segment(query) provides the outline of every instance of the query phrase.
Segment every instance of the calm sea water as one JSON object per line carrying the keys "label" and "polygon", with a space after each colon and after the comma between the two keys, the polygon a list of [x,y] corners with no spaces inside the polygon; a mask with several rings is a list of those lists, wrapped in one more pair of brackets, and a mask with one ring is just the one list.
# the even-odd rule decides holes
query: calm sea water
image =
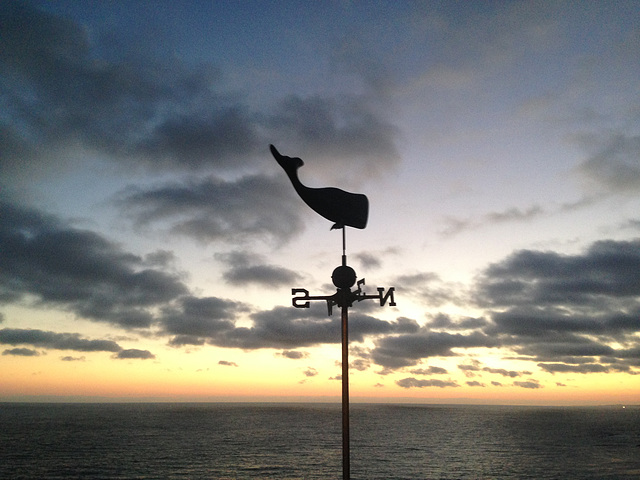
{"label": "calm sea water", "polygon": [[[341,406],[330,404],[0,404],[0,479],[341,479]],[[431,479],[640,479],[640,408],[587,408],[462,406],[366,405],[352,404],[351,409],[351,475],[354,480]]]}

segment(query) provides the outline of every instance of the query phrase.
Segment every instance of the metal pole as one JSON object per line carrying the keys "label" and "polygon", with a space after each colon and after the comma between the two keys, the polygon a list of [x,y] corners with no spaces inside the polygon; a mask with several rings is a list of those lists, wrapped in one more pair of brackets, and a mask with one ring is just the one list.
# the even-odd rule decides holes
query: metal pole
{"label": "metal pole", "polygon": [[343,464],[343,480],[350,480],[350,446],[349,417],[349,383],[348,372],[349,368],[348,357],[348,306],[343,304],[342,309],[342,442]]}

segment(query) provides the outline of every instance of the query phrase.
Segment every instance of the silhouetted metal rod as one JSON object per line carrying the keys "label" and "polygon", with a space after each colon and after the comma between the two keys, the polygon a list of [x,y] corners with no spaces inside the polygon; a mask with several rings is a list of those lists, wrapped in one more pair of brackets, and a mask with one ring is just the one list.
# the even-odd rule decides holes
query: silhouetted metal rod
{"label": "silhouetted metal rod", "polygon": [[342,443],[343,465],[343,480],[350,480],[350,433],[349,410],[349,381],[348,342],[348,306],[342,306]]}

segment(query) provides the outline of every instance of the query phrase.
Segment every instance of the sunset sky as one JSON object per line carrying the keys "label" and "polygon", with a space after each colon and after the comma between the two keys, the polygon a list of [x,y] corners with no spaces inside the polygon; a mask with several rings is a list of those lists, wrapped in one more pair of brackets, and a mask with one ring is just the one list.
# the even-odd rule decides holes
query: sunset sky
{"label": "sunset sky", "polygon": [[0,12],[0,400],[335,401],[340,395],[340,311],[329,317],[323,301],[301,310],[291,306],[291,288],[305,288],[313,295],[332,295],[331,273],[341,260],[343,236],[302,202],[269,151],[269,143],[306,163],[298,172],[304,185],[331,186],[368,195],[371,210],[367,229],[346,228],[347,257],[368,294],[394,286],[396,307],[366,300],[349,309],[352,400],[439,403],[562,404],[640,404],[640,1],[512,2],[286,2],[148,2],[88,1],[2,1]]}

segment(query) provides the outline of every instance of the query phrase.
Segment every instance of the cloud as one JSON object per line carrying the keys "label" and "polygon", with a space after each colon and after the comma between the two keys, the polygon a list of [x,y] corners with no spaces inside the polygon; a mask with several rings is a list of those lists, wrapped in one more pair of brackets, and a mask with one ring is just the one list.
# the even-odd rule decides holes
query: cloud
{"label": "cloud", "polygon": [[85,361],[87,357],[83,356],[78,357],[68,356],[64,356],[59,358],[61,359],[59,360],[68,362],[73,361]]}
{"label": "cloud", "polygon": [[114,355],[114,358],[119,359],[153,359],[157,357],[148,350],[132,349],[121,350],[121,351]]}
{"label": "cloud", "polygon": [[233,160],[251,153],[260,142],[256,126],[249,113],[226,94],[216,90],[221,81],[219,72],[209,67],[188,68],[172,57],[170,64],[133,58],[123,60],[99,58],[99,39],[89,39],[88,29],[69,20],[36,10],[15,1],[2,7],[3,29],[0,68],[6,79],[2,84],[7,94],[8,111],[18,129],[3,125],[3,131],[13,140],[3,152],[4,159],[14,167],[22,152],[30,160],[43,160],[42,152],[49,148],[63,149],[79,142],[85,148],[103,152],[121,162],[140,162],[157,167],[197,168],[204,165],[233,166]]}
{"label": "cloud", "polygon": [[167,267],[171,265],[175,262],[176,258],[175,254],[173,252],[165,250],[157,250],[157,251],[144,255],[144,261],[145,265],[152,266],[163,267]]}
{"label": "cloud", "polygon": [[360,178],[364,176],[379,177],[399,163],[400,157],[395,145],[395,138],[398,134],[398,129],[392,124],[382,118],[382,114],[376,111],[375,102],[370,96],[345,95],[337,99],[325,98],[317,95],[304,98],[291,94],[278,103],[273,114],[268,116],[266,124],[272,130],[274,137],[286,139],[286,148],[280,151],[288,156],[293,152],[304,160],[310,157],[314,160],[306,162],[302,176],[309,172],[313,175],[320,175],[327,179],[337,179],[336,172],[340,172],[340,178]]}
{"label": "cloud", "polygon": [[579,166],[578,171],[595,183],[609,191],[617,193],[633,193],[640,190],[640,165],[637,160],[640,156],[640,135],[632,135],[625,133],[620,132],[601,138],[591,136],[591,141],[597,143],[599,147],[598,151],[590,156]]}
{"label": "cloud", "polygon": [[228,283],[241,286],[248,284],[255,284],[267,286],[289,285],[301,279],[301,275],[291,270],[282,267],[262,263],[264,258],[251,253],[237,251],[226,254],[216,254],[215,257],[220,260],[228,266],[228,270],[224,272],[223,277]]}
{"label": "cloud", "polygon": [[476,381],[467,381],[466,384],[467,386],[472,387],[486,387],[486,385],[480,382]]}
{"label": "cloud", "polygon": [[318,371],[315,368],[309,367],[302,373],[307,377],[313,377],[318,375]]}
{"label": "cloud", "polygon": [[440,231],[441,236],[450,237],[456,235],[464,231],[477,229],[485,226],[505,223],[510,222],[527,222],[548,213],[539,206],[535,205],[530,207],[525,210],[513,207],[500,212],[490,212],[482,216],[476,220],[470,219],[464,219],[449,217],[445,219],[446,227]]}
{"label": "cloud", "polygon": [[[296,309],[289,307],[277,306],[270,310],[251,312],[247,306],[241,303],[211,297],[199,298],[186,296],[175,302],[175,306],[164,308],[159,318],[164,333],[175,335],[170,341],[171,346],[201,345],[205,343],[226,348],[239,348],[247,350],[266,348],[283,349],[287,351],[299,348],[331,343],[340,343],[340,320],[337,316],[327,317],[326,308],[322,305],[316,305],[308,309]],[[380,320],[367,315],[353,313],[350,317],[350,341],[355,342],[363,342],[366,337],[375,337],[393,333],[413,331],[414,325],[402,320],[394,322]],[[252,323],[250,326],[236,326],[236,320],[239,313],[247,314]]]}
{"label": "cloud", "polygon": [[479,318],[462,318],[454,321],[449,315],[439,313],[432,318],[428,323],[428,326],[432,329],[461,330],[470,330],[479,329],[488,325],[487,319]]}
{"label": "cloud", "polygon": [[548,364],[546,363],[538,363],[538,365],[541,369],[550,373],[580,373],[584,374],[589,373],[608,373],[611,369],[603,365],[590,363],[577,365],[571,365],[563,363]]}
{"label": "cloud", "polygon": [[411,371],[409,372],[415,375],[429,375],[442,374],[446,374],[448,373],[446,369],[439,367],[431,366],[423,370],[422,368],[409,370]]}
{"label": "cloud", "polygon": [[41,354],[37,351],[32,349],[24,348],[15,348],[11,349],[7,349],[3,351],[2,355],[25,356],[38,356]]}
{"label": "cloud", "polygon": [[503,376],[512,378],[519,377],[523,375],[531,375],[531,372],[526,371],[522,372],[518,372],[516,371],[497,368],[483,367],[482,371],[494,374],[498,374]]}
{"label": "cloud", "polygon": [[[636,335],[640,328],[640,240],[622,241],[605,240],[593,243],[584,253],[571,255],[525,250],[515,252],[504,260],[490,265],[477,277],[475,288],[469,296],[470,300],[487,309],[486,318],[453,318],[449,315],[440,313],[432,316],[426,325],[407,332],[387,333],[374,338],[374,346],[365,358],[382,367],[384,373],[418,364],[428,357],[462,356],[469,348],[503,348],[512,350],[518,359],[536,362],[539,368],[546,372],[558,371],[591,373],[600,372],[624,372],[635,374],[640,362],[640,351]],[[486,373],[515,378],[531,375],[531,370],[516,371],[482,366],[479,362],[459,366],[468,376]],[[436,276],[423,273],[405,277],[407,287],[420,292],[422,282],[431,283]],[[431,375],[434,370],[414,369],[413,374]]]}
{"label": "cloud", "polygon": [[492,322],[482,329],[485,333],[493,336],[524,358],[539,362],[538,366],[547,372],[560,371],[590,373],[612,371],[627,371],[634,374],[637,355],[629,351],[637,348],[637,333],[640,329],[640,240],[623,241],[603,240],[594,243],[582,253],[570,255],[528,250],[517,251],[502,261],[489,265],[478,279],[476,298],[481,305],[495,309],[490,315]]}
{"label": "cloud", "polygon": [[397,276],[394,280],[394,284],[401,286],[404,295],[410,295],[414,296],[429,306],[434,307],[438,307],[450,302],[459,302],[463,294],[461,285],[443,281],[438,275],[432,272],[421,272],[417,273]]}
{"label": "cloud", "polygon": [[336,172],[335,166],[346,158],[354,172],[379,175],[398,163],[399,157],[394,142],[398,130],[377,110],[375,97],[349,94],[334,98],[289,96],[276,101],[268,113],[250,108],[246,94],[228,89],[222,71],[210,65],[182,62],[179,55],[122,55],[122,45],[109,44],[108,36],[95,35],[88,27],[18,2],[3,2],[0,12],[3,28],[0,46],[0,79],[4,98],[3,115],[0,119],[0,178],[7,182],[20,180],[26,186],[32,174],[63,169],[63,158],[84,157],[88,151],[137,171],[141,165],[149,171],[241,170],[257,166],[257,160],[269,157],[265,149],[272,139],[286,139],[297,154],[317,157],[317,171]]}
{"label": "cloud", "polygon": [[352,369],[359,371],[365,371],[369,368],[371,364],[369,360],[363,359],[357,359],[349,363],[349,367]]}
{"label": "cloud", "polygon": [[238,364],[234,362],[222,360],[221,359],[218,363],[218,365],[236,367],[238,367]]}
{"label": "cloud", "polygon": [[116,201],[140,228],[155,225],[167,228],[174,234],[190,237],[202,242],[225,241],[236,244],[240,241],[254,238],[285,242],[303,230],[303,225],[300,215],[303,204],[295,196],[292,188],[285,187],[284,180],[260,175],[251,175],[228,181],[211,176],[147,188],[130,187],[120,193]]}
{"label": "cloud", "polygon": [[478,360],[472,359],[469,364],[461,364],[457,367],[464,372],[465,376],[469,377],[473,377],[479,372],[484,372],[501,375],[507,377],[514,378],[519,377],[525,375],[531,375],[531,372],[527,371],[520,372],[498,368],[484,367],[482,365]]}
{"label": "cloud", "polygon": [[558,304],[564,305],[599,304],[613,299],[634,298],[640,294],[640,240],[622,241],[607,240],[596,242],[582,255],[563,255],[553,252],[545,252],[522,250],[514,253],[504,261],[491,265],[484,273],[484,278],[480,284],[480,296],[490,305],[522,306]]}
{"label": "cloud", "polygon": [[636,230],[640,230],[640,220],[636,219],[630,219],[621,226],[621,228],[628,228]]}
{"label": "cloud", "polygon": [[44,348],[62,350],[71,350],[85,352],[95,352],[99,351],[112,352],[119,352],[123,349],[116,342],[109,340],[91,340],[83,338],[78,334],[74,333],[59,333],[34,329],[12,329],[6,328],[0,330],[0,344],[18,345],[25,344]]}
{"label": "cloud", "polygon": [[154,319],[147,309],[170,301],[187,292],[187,288],[176,275],[145,267],[141,257],[126,252],[97,233],[68,227],[54,218],[35,211],[0,202],[0,257],[3,267],[0,271],[0,301],[16,301],[23,297],[34,296],[39,302],[69,309],[81,317],[113,323],[126,328],[149,327]]}
{"label": "cloud", "polygon": [[297,360],[305,358],[306,358],[310,355],[306,352],[304,352],[292,350],[284,350],[278,354],[281,356],[285,358]]}
{"label": "cloud", "polygon": [[234,321],[239,313],[248,311],[246,305],[238,302],[212,297],[199,298],[191,296],[186,296],[179,299],[176,304],[162,309],[159,320],[166,334],[174,335],[171,345],[190,344],[202,345],[204,338],[213,338],[218,334],[235,329]]}
{"label": "cloud", "polygon": [[527,389],[536,389],[543,388],[543,387],[538,381],[534,380],[529,380],[531,381],[515,381],[512,385]]}
{"label": "cloud", "polygon": [[458,369],[459,369],[464,373],[466,377],[471,377],[469,378],[475,377],[476,374],[473,372],[477,372],[481,370],[480,364],[481,363],[477,360],[472,359],[470,364],[462,364],[458,365]]}
{"label": "cloud", "polygon": [[355,256],[360,263],[361,263],[363,267],[369,269],[373,269],[380,268],[381,264],[380,260],[374,255],[366,252],[364,253],[355,254]]}
{"label": "cloud", "polygon": [[489,348],[500,346],[500,342],[493,338],[480,332],[473,332],[466,335],[443,332],[433,332],[424,327],[419,333],[400,335],[389,335],[376,340],[376,345],[371,354],[372,358],[375,363],[384,367],[393,369],[415,365],[425,358],[434,357],[454,356],[459,355],[452,349],[461,349],[482,347]]}
{"label": "cloud", "polygon": [[249,349],[268,348],[281,348],[288,349],[312,346],[327,343],[338,343],[340,334],[339,320],[333,317],[327,318],[325,309],[294,309],[290,307],[276,307],[271,310],[254,313],[251,316],[254,324],[250,327],[241,327],[230,329],[208,339],[209,343],[219,346],[226,347]]}
{"label": "cloud", "polygon": [[176,335],[169,340],[169,346],[179,347],[186,346],[186,345],[201,346],[205,344],[204,338],[193,335]]}
{"label": "cloud", "polygon": [[435,379],[425,380],[419,380],[412,377],[408,377],[395,382],[399,387],[407,389],[412,388],[439,387],[437,388],[456,387],[460,386],[454,381],[444,381]]}

